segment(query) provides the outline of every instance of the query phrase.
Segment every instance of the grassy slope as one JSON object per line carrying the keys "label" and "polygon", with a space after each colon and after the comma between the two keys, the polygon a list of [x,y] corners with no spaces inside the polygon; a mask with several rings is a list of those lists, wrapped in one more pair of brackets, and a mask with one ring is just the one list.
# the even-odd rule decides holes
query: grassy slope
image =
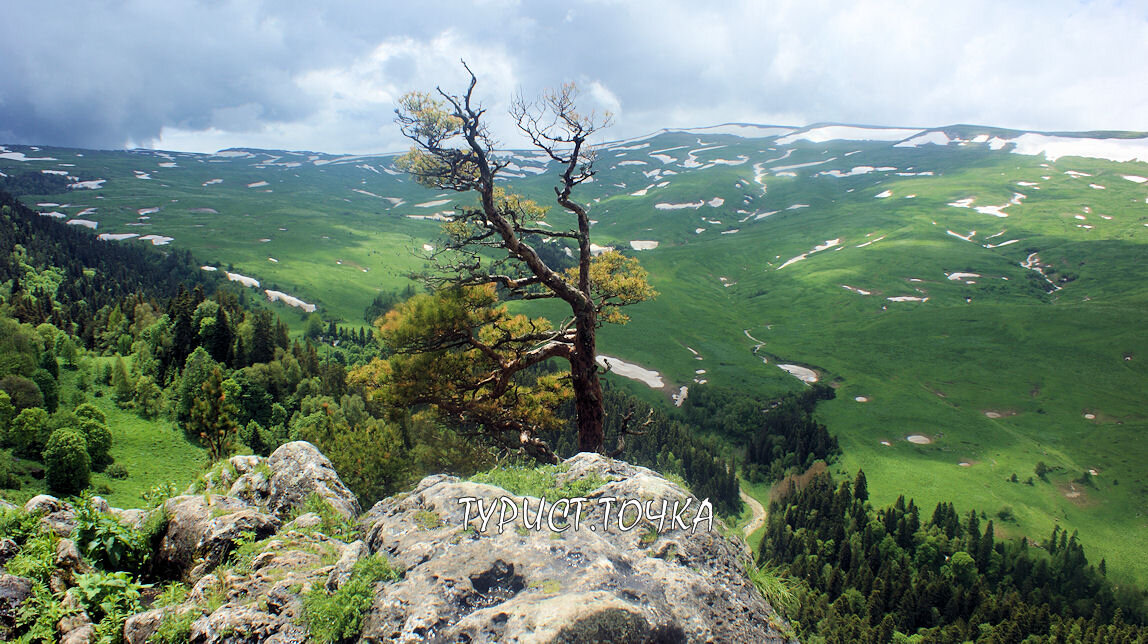
{"label": "grassy slope", "polygon": [[[179,428],[167,419],[144,420],[130,410],[122,410],[114,404],[111,388],[93,384],[87,400],[105,412],[113,440],[111,454],[115,463],[125,466],[130,476],[121,480],[113,479],[102,473],[93,473],[91,480],[96,489],[106,485],[112,492],[102,494],[112,506],[124,508],[140,507],[143,503],[140,495],[159,483],[171,481],[181,490],[200,474],[206,460],[205,451],[188,442]],[[18,490],[3,490],[4,498],[21,503],[35,495],[49,493],[44,481],[22,476],[22,488]],[[74,394],[78,372],[60,369],[61,409],[66,406]],[[101,369],[103,360],[95,358],[92,365],[99,364]],[[99,390],[104,394],[98,398],[91,394]]]}
{"label": "grassy slope", "polygon": [[[638,253],[661,297],[631,309],[632,324],[603,330],[600,350],[660,371],[674,386],[700,379],[768,394],[802,386],[761,357],[814,367],[840,387],[838,399],[821,406],[822,418],[840,438],[845,452],[842,470],[866,469],[875,503],[887,503],[903,492],[927,508],[942,498],[991,513],[1010,505],[1017,522],[996,522],[1002,532],[1044,536],[1056,520],[1079,531],[1090,552],[1145,581],[1148,565],[1136,553],[1148,549],[1144,509],[1148,494],[1140,467],[1148,451],[1140,439],[1148,425],[1142,411],[1148,339],[1139,331],[1146,302],[1143,244],[1148,237],[1148,187],[1125,180],[1121,174],[1148,176],[1148,165],[1067,158],[1046,165],[1041,158],[989,151],[986,146],[907,149],[860,142],[799,143],[782,150],[768,142],[702,137],[727,147],[695,154],[699,160],[750,158],[746,163],[688,170],[682,164],[688,150],[702,147],[694,134],[658,137],[646,149],[603,153],[598,177],[581,192],[592,205],[596,242],[628,247],[629,240],[658,240],[659,248]],[[126,153],[51,153],[62,161],[77,162],[83,179],[110,178],[99,201],[72,192],[73,203],[99,206],[100,232],[154,232],[171,235],[204,258],[321,305],[325,312],[355,322],[376,290],[402,288],[404,272],[424,265],[411,251],[437,236],[437,223],[406,218],[449,208],[415,206],[441,197],[353,163],[283,168],[235,160],[175,156],[179,169],[158,169],[159,157]],[[1080,277],[1053,296],[1044,295],[1020,263],[1034,250],[1057,270]],[[973,196],[977,205],[1004,205],[1016,191],[1028,197],[1003,219],[946,204]],[[901,177],[885,171],[844,178],[814,176],[820,171],[884,165],[934,176]],[[767,192],[754,182],[754,163],[783,157],[765,168],[814,162],[791,177],[766,174]],[[1038,460],[1064,469],[1032,487],[1005,481],[1015,471],[1023,482]],[[1098,469],[1097,489],[1066,499],[1067,483],[1086,468]],[[776,271],[782,262],[837,237],[842,245]],[[546,176],[516,180],[517,188],[546,201]],[[716,199],[724,203],[695,209],[659,210],[654,205]],[[138,208],[157,206],[149,228],[135,227]],[[648,153],[678,146],[675,163],[663,164]],[[975,285],[945,279],[953,271],[980,273]],[[351,190],[357,188],[406,200],[399,206]],[[914,432],[937,440],[923,448],[902,440]],[[892,296],[928,296],[926,303],[889,303]],[[946,231],[976,232],[974,244],[951,236]],[[981,246],[1010,239],[1020,242],[993,250]],[[746,333],[766,343],[757,356]],[[153,172],[151,181],[133,178],[135,169]],[[850,292],[842,284],[872,291],[869,297]],[[216,208],[218,215],[187,212],[202,207]],[[649,399],[665,399],[663,392],[643,391]],[[224,183],[203,187],[201,183],[220,176]],[[643,176],[657,168],[675,175]],[[1073,178],[1067,169],[1094,175]]]}

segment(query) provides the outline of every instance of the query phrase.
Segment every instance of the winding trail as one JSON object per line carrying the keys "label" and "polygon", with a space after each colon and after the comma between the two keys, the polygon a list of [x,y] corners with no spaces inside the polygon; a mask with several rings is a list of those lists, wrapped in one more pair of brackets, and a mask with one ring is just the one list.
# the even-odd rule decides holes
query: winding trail
{"label": "winding trail", "polygon": [[758,529],[765,525],[766,517],[766,511],[762,504],[754,498],[743,491],[739,489],[740,498],[751,507],[753,517],[749,524],[744,527],[744,536],[748,539],[751,534]]}

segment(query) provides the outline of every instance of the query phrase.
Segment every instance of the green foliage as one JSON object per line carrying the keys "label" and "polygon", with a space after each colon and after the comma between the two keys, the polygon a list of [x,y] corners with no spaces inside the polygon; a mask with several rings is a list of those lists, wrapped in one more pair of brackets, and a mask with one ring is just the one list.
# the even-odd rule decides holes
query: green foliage
{"label": "green foliage", "polygon": [[[11,452],[7,450],[0,450],[0,488],[9,489],[19,489],[21,485],[20,480],[12,470],[13,466],[13,458]],[[0,534],[4,534],[1,530]]]}
{"label": "green foliage", "polygon": [[156,484],[148,490],[140,494],[140,500],[142,500],[147,508],[152,508],[163,505],[166,500],[178,495],[180,491],[178,487],[171,481],[164,481]]}
{"label": "green foliage", "polygon": [[111,462],[112,434],[105,424],[93,419],[86,419],[80,422],[79,428],[85,437],[93,471],[103,471]]}
{"label": "green foliage", "polygon": [[1019,641],[1029,635],[1064,642],[1063,632],[1072,628],[1110,634],[1099,639],[1120,641],[1114,633],[1120,632],[1131,641],[1148,634],[1142,626],[1148,619],[1142,590],[1116,586],[1088,562],[1075,533],[1070,536],[1057,526],[1041,549],[1029,548],[1025,538],[1012,542],[997,541],[992,520],[982,529],[978,512],[959,517],[950,503],[939,503],[930,518],[924,517],[913,501],[900,497],[892,506],[876,509],[855,497],[849,479],[836,484],[829,474],[819,474],[771,504],[765,535],[758,555],[772,577],[792,579],[789,588],[796,601],[779,600],[802,640],[851,641],[888,641],[894,631],[917,634],[925,641]]}
{"label": "green foliage", "polygon": [[48,371],[44,369],[38,369],[32,373],[31,380],[38,386],[43,398],[43,406],[48,413],[54,413],[58,407],[59,401],[59,387],[55,377]]}
{"label": "green foliage", "polygon": [[161,591],[155,598],[152,604],[152,608],[160,608],[170,606],[175,606],[184,603],[190,590],[185,583],[178,582],[173,582],[164,585]]}
{"label": "green foliage", "polygon": [[48,414],[44,409],[36,407],[20,411],[11,422],[7,434],[7,443],[15,448],[16,453],[20,456],[26,458],[34,458],[40,455],[50,435]]}
{"label": "green foliage", "polygon": [[9,424],[16,414],[16,410],[7,391],[0,389],[0,442],[6,441],[6,433]]}
{"label": "green foliage", "polygon": [[537,466],[519,465],[521,466],[499,467],[477,474],[469,480],[480,483],[485,483],[501,487],[515,495],[536,497],[552,502],[561,499],[583,497],[609,481],[596,476],[592,476],[566,481],[559,486],[556,475],[569,469],[562,465],[551,465]]}
{"label": "green foliage", "polygon": [[195,397],[186,427],[189,434],[203,441],[207,446],[209,460],[214,461],[224,458],[230,454],[238,427],[233,419],[238,411],[224,391],[222,370],[216,365],[200,387],[200,393]]}
{"label": "green foliage", "polygon": [[409,459],[398,425],[372,417],[366,413],[362,399],[355,395],[344,395],[338,404],[327,397],[307,397],[302,401],[301,411],[291,423],[291,439],[311,442],[329,458],[342,479],[357,496],[364,507],[399,490],[409,479]]}
{"label": "green foliage", "polygon": [[138,584],[130,573],[122,571],[111,572],[94,571],[76,575],[76,586],[68,592],[73,592],[94,622],[102,622],[110,619],[114,625],[113,631],[122,627],[125,617],[141,610],[141,590],[151,586]]}
{"label": "green foliage", "polygon": [[133,380],[129,376],[126,366],[121,356],[117,355],[114,364],[111,383],[115,393],[116,402],[122,406],[127,405],[133,398],[135,393]]}
{"label": "green foliage", "polygon": [[779,566],[773,566],[765,565],[757,566],[750,564],[745,572],[754,586],[774,610],[783,615],[794,614],[799,600],[798,595],[799,581],[786,575]]}
{"label": "green foliage", "polygon": [[38,530],[36,535],[25,539],[19,552],[5,564],[5,569],[10,574],[31,579],[38,582],[46,583],[55,569],[55,550],[58,539],[54,533]]}
{"label": "green foliage", "polygon": [[91,468],[91,461],[87,448],[87,441],[79,430],[71,428],[61,428],[52,433],[43,451],[43,458],[46,470],[46,480],[50,488],[57,493],[65,495],[76,494],[89,485]]}
{"label": "green foliage", "polygon": [[149,639],[149,644],[187,644],[190,640],[192,624],[202,615],[197,611],[191,610],[175,611],[165,614],[157,629]]}
{"label": "green foliage", "polygon": [[83,554],[95,564],[106,570],[114,570],[136,572],[142,571],[150,556],[151,546],[147,537],[142,531],[135,530],[122,524],[111,515],[101,512],[94,507],[89,496],[84,494],[75,501],[76,527],[72,537]]}
{"label": "green foliage", "polygon": [[123,464],[114,463],[106,467],[104,473],[110,478],[118,480],[122,480],[128,478],[129,472]]}
{"label": "green foliage", "polygon": [[57,624],[61,619],[78,611],[65,608],[50,591],[45,581],[36,581],[33,586],[33,593],[16,611],[17,632],[22,632],[20,642],[53,644],[58,641]]}
{"label": "green foliage", "polygon": [[362,621],[374,598],[375,583],[395,581],[402,577],[401,571],[392,567],[382,556],[375,554],[359,560],[354,566],[350,577],[338,590],[329,595],[321,585],[314,588],[304,597],[302,618],[314,641],[326,643],[344,642],[356,637],[362,628]]}
{"label": "green foliage", "polygon": [[304,514],[311,513],[318,514],[321,523],[312,530],[346,542],[351,542],[358,538],[358,529],[353,518],[347,518],[337,511],[333,506],[317,493],[312,493],[304,500],[303,504],[292,509],[290,516],[291,521]]}

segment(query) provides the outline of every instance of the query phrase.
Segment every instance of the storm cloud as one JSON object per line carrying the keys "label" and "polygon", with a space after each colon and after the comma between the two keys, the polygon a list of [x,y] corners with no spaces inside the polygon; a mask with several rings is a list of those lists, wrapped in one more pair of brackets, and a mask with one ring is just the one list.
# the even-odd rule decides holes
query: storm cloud
{"label": "storm cloud", "polygon": [[148,147],[205,152],[237,146],[341,152],[391,151],[405,147],[392,118],[396,99],[409,89],[460,88],[466,79],[458,60],[465,58],[480,78],[479,94],[492,115],[495,134],[511,145],[519,142],[504,110],[516,92],[528,97],[562,82],[577,81],[589,106],[615,114],[608,138],[634,137],[660,128],[748,122],[802,125],[820,121],[915,126],[973,123],[1050,131],[1114,129],[1148,130],[1148,85],[1142,61],[1148,60],[1148,11],[1139,3],[1097,2],[759,2],[698,3],[685,1],[623,2],[596,0],[562,3],[504,1],[389,3],[364,0],[334,3],[221,1],[106,1],[9,3],[0,27],[0,142],[99,148]]}

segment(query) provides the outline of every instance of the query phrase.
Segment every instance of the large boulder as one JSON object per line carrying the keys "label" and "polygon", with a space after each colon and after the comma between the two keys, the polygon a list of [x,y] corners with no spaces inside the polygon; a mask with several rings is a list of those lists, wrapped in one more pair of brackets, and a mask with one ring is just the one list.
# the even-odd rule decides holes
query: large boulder
{"label": "large boulder", "polygon": [[272,453],[267,462],[272,472],[268,509],[282,519],[294,508],[302,507],[308,497],[315,494],[327,501],[334,509],[347,518],[354,518],[362,511],[354,494],[341,480],[329,460],[313,444],[303,441],[283,444]]}
{"label": "large boulder", "polygon": [[[701,502],[653,471],[588,453],[569,459],[559,481],[581,479],[607,481],[588,493],[575,529],[573,511],[564,530],[557,512],[553,531],[544,519],[540,529],[532,525],[541,500],[512,495],[500,488],[441,475],[426,478],[409,494],[380,501],[361,519],[370,551],[385,553],[407,571],[401,581],[380,586],[364,626],[364,640],[405,642],[434,641],[714,641],[759,642],[786,641],[776,627],[780,620],[744,574],[752,563],[743,543],[722,537],[718,522],[694,524]],[[524,502],[531,521],[515,520],[498,529],[502,508],[515,507],[521,518]],[[476,517],[477,499],[498,508],[484,531]],[[674,501],[680,509],[690,501],[679,522],[672,521]],[[622,525],[618,523],[618,508],[624,501],[629,506]],[[667,505],[666,519],[659,521],[663,499]],[[648,506],[641,519],[634,505]],[[607,518],[607,498],[616,499]],[[472,499],[468,516],[464,498]]]}
{"label": "large boulder", "polygon": [[24,512],[42,514],[41,526],[59,536],[64,537],[70,535],[75,526],[75,514],[74,509],[70,504],[50,495],[42,494],[34,497],[25,503]]}
{"label": "large boulder", "polygon": [[33,582],[26,578],[0,573],[0,640],[5,641],[12,639],[15,634],[17,611],[33,593]]}
{"label": "large boulder", "polygon": [[250,532],[260,539],[275,533],[281,523],[277,518],[263,513],[242,500],[220,495],[176,496],[166,502],[164,507],[168,521],[153,563],[154,571],[161,576],[192,582],[222,563],[244,532]]}

